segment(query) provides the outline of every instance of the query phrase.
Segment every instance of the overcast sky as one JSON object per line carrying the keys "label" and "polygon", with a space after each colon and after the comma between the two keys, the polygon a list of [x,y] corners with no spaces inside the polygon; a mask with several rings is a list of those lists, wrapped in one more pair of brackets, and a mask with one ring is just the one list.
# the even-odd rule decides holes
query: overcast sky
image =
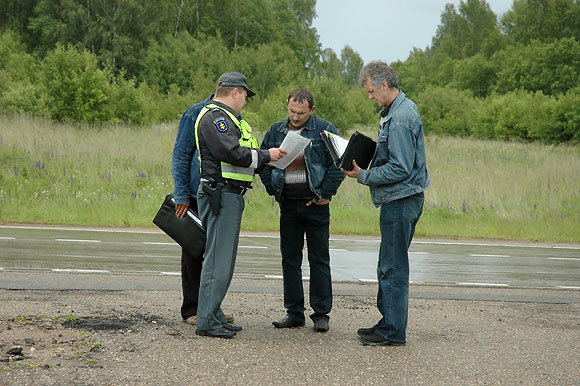
{"label": "overcast sky", "polygon": [[[319,34],[319,40],[323,48],[332,48],[340,58],[341,49],[346,45],[350,46],[361,55],[364,62],[379,59],[389,62],[400,60],[406,60],[413,47],[423,49],[431,45],[432,39],[440,22],[440,17],[446,3],[454,3],[457,10],[460,0],[316,0],[316,7],[317,16],[313,23]],[[499,17],[503,13],[511,8],[513,0],[487,0],[492,10]]]}

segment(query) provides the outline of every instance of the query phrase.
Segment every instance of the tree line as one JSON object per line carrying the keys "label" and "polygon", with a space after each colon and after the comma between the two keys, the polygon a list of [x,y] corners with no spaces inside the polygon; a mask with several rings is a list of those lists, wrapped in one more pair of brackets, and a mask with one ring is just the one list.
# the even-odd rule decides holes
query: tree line
{"label": "tree line", "polygon": [[[6,113],[19,112],[46,116],[58,120],[96,124],[123,123],[141,125],[176,119],[188,106],[210,94],[220,73],[236,70],[246,74],[257,95],[245,111],[246,117],[257,128],[264,129],[284,115],[283,102],[292,87],[306,87],[313,91],[318,112],[344,132],[358,126],[376,125],[376,107],[366,101],[366,94],[357,84],[358,74],[363,65],[360,55],[348,45],[338,54],[331,49],[322,49],[312,22],[315,16],[315,0],[227,0],[211,1],[189,0],[2,0],[0,4],[0,111]],[[465,0],[457,6],[447,3],[429,47],[413,49],[406,60],[390,63],[398,71],[401,89],[420,106],[426,133],[551,142],[577,142],[580,138],[580,6],[577,0],[514,0],[511,9],[498,19],[485,0]]]}

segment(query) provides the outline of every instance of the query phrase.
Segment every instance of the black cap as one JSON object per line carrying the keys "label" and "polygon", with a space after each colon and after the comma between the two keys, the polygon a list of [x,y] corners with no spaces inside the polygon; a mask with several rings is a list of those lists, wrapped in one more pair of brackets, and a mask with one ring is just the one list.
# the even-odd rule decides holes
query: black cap
{"label": "black cap", "polygon": [[242,87],[246,89],[248,93],[248,97],[252,97],[256,95],[249,87],[247,83],[246,77],[241,73],[237,72],[229,72],[222,75],[218,81],[217,88],[228,87]]}

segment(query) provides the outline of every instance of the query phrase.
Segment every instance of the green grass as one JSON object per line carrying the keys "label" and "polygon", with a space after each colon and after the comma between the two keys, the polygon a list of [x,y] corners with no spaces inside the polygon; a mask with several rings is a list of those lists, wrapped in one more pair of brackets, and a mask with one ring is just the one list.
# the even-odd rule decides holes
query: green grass
{"label": "green grass", "polygon": [[[177,123],[140,128],[118,127],[98,129],[72,126],[24,116],[0,116],[0,222],[117,226],[153,226],[151,221],[164,196],[173,189],[170,163]],[[561,242],[580,242],[580,146],[555,146],[430,136],[426,139],[428,166],[433,187],[427,191],[424,212],[415,234],[425,237],[454,237],[534,240]],[[369,189],[347,178],[331,204],[331,232],[335,234],[379,234],[378,211],[371,203]],[[278,231],[279,208],[256,177],[253,190],[248,193],[242,227],[246,231]]]}

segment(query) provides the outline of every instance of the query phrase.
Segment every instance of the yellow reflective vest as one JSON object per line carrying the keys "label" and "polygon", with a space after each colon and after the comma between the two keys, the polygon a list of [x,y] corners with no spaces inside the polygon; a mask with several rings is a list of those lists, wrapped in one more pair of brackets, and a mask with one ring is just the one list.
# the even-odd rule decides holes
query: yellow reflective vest
{"label": "yellow reflective vest", "polygon": [[[199,150],[199,143],[198,128],[201,118],[209,111],[215,109],[219,109],[226,113],[229,117],[236,125],[240,129],[241,135],[239,142],[240,146],[251,148],[258,148],[259,146],[256,138],[252,136],[250,125],[244,120],[238,120],[236,116],[226,109],[214,104],[207,104],[200,112],[195,123],[195,129],[196,145]],[[244,167],[232,165],[222,161],[221,164],[221,174],[223,178],[247,182],[252,182],[253,180],[255,169],[250,167]],[[201,160],[201,152],[200,154],[200,162]]]}

